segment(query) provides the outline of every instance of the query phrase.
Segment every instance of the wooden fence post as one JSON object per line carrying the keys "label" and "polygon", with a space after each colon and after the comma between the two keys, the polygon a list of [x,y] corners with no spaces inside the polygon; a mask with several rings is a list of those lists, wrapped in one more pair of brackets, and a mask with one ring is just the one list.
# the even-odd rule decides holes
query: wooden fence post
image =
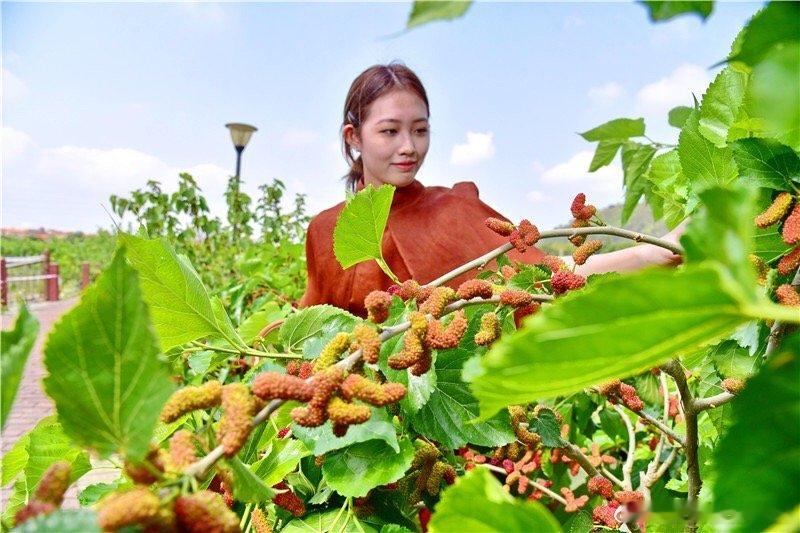
{"label": "wooden fence post", "polygon": [[[51,253],[49,249],[43,252],[43,261],[42,274],[47,276],[50,272],[51,260]],[[43,292],[45,301],[49,301],[50,289],[49,279],[45,278],[43,285]]]}
{"label": "wooden fence post", "polygon": [[56,262],[49,265],[49,270],[48,274],[53,275],[54,277],[47,279],[48,287],[47,301],[59,301],[59,266]]}
{"label": "wooden fence post", "polygon": [[8,278],[6,261],[4,257],[0,261],[0,303],[4,306],[8,306],[8,285],[7,278]]}
{"label": "wooden fence post", "polygon": [[81,266],[81,289],[83,290],[87,288],[90,283],[90,266],[88,262],[83,262]]}

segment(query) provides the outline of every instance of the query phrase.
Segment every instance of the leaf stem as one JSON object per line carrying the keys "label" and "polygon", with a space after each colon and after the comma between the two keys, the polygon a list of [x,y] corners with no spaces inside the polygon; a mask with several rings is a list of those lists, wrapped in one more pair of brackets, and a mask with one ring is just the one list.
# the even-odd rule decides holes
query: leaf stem
{"label": "leaf stem", "polygon": [[624,486],[626,490],[633,490],[632,483],[632,472],[635,453],[636,441],[635,431],[630,419],[624,410],[618,404],[612,404],[613,409],[620,415],[626,427],[628,434],[628,445],[627,456],[622,468]]}
{"label": "leaf stem", "polygon": [[200,349],[236,355],[262,357],[267,358],[290,359],[298,359],[303,357],[302,354],[298,354],[274,352],[267,352],[249,348],[240,349],[238,348],[228,348],[209,345],[198,341],[193,341],[192,346]]}
{"label": "leaf stem", "polygon": [[[563,505],[567,504],[566,500],[563,497],[552,491],[543,485],[535,481],[528,477],[529,484]],[[479,466],[484,467],[494,472],[507,475],[505,469],[486,463],[478,465]]]}

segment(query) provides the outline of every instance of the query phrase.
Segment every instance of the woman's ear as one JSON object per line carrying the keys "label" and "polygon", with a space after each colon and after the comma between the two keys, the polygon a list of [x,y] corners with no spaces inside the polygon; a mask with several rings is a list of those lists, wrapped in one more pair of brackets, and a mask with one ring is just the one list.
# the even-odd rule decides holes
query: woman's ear
{"label": "woman's ear", "polygon": [[361,151],[361,145],[360,140],[354,126],[351,124],[346,124],[343,129],[343,133],[345,142],[352,148],[356,150]]}

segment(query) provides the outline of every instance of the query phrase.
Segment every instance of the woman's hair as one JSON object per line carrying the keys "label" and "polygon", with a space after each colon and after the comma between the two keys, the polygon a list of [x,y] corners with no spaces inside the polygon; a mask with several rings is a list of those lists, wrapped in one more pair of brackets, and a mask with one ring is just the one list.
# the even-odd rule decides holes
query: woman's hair
{"label": "woman's hair", "polygon": [[[429,104],[425,89],[416,74],[401,62],[396,60],[386,65],[373,65],[361,73],[352,83],[346,98],[343,114],[342,130],[346,124],[352,124],[355,128],[356,132],[360,134],[362,124],[366,117],[369,106],[378,98],[394,90],[401,89],[407,89],[417,94],[424,102],[429,115]],[[354,159],[353,149],[342,137],[344,156],[350,167],[350,171],[342,178],[347,180],[346,185],[349,190],[355,191],[357,183],[363,178],[363,163],[361,155]]]}

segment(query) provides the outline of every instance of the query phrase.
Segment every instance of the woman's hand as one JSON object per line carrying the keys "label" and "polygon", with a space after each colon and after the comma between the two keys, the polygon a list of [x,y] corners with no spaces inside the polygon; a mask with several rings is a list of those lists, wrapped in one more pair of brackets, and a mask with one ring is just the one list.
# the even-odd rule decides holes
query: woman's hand
{"label": "woman's hand", "polygon": [[[682,256],[675,254],[671,251],[661,247],[653,245],[638,247],[641,254],[642,259],[645,264],[650,265],[676,266],[682,263]],[[679,241],[691,219],[687,218],[671,231],[660,238],[673,244],[679,245]]]}

